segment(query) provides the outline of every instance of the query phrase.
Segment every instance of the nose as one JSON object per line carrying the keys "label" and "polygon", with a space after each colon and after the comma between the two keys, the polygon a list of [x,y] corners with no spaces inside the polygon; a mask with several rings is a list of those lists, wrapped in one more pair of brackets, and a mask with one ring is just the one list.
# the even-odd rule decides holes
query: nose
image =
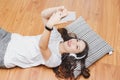
{"label": "nose", "polygon": [[77,42],[76,40],[71,40],[71,44],[73,48],[76,48]]}

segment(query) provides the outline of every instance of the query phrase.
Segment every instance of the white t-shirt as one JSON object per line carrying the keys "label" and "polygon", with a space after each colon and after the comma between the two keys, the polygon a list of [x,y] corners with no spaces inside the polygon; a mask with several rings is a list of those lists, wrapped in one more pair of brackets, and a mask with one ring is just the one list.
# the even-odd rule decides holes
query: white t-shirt
{"label": "white t-shirt", "polygon": [[46,61],[43,59],[42,54],[39,48],[39,41],[41,37],[41,35],[33,36],[23,36],[19,34],[15,33],[12,33],[11,39],[6,50],[5,56],[4,59],[4,63],[7,68],[11,68],[17,66],[21,67],[22,68],[26,68],[34,66],[37,66],[42,64],[48,67],[55,67],[59,65],[60,65],[61,61],[61,54],[59,52],[59,43],[64,40],[62,39],[60,34],[55,27],[51,33],[50,40],[49,39],[49,44],[48,46],[51,52],[51,54],[50,58]]}

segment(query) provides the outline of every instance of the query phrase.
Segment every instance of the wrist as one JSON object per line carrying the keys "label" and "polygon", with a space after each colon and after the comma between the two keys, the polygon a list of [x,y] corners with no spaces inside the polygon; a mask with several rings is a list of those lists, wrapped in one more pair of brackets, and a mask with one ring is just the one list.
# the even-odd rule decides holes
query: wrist
{"label": "wrist", "polygon": [[53,28],[53,25],[49,23],[48,23],[45,25],[49,28]]}
{"label": "wrist", "polygon": [[51,28],[45,25],[45,29],[49,31],[52,31],[53,29],[53,27]]}

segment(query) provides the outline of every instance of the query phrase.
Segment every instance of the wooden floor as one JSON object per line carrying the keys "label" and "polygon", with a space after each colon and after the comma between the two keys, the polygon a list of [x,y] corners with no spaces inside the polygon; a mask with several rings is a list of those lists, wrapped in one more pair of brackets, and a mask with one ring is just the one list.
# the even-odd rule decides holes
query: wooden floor
{"label": "wooden floor", "polygon": [[[41,20],[40,13],[43,9],[50,7],[58,6],[63,5],[69,10],[75,11],[77,13],[77,17],[82,16],[93,29],[95,31],[104,39],[114,48],[114,52],[113,55],[107,55],[91,66],[90,69],[91,77],[88,79],[87,80],[120,80],[120,31],[120,0],[0,0],[0,26],[10,32],[15,32],[19,33],[23,35],[34,35],[42,33],[43,29],[43,24]],[[58,80],[55,76],[51,69],[48,69],[42,66],[38,67],[36,67],[25,69],[16,68],[12,69],[0,69],[0,80]],[[58,27],[63,27],[68,24],[61,24],[63,25],[59,25]],[[81,77],[77,80],[85,80],[83,77]]]}

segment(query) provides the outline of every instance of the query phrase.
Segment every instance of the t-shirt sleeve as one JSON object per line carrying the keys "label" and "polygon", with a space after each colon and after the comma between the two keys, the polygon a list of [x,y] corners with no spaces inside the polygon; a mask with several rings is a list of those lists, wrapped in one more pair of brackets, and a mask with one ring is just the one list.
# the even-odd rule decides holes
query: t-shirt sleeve
{"label": "t-shirt sleeve", "polygon": [[60,65],[61,63],[61,57],[62,56],[58,55],[51,54],[50,58],[45,62],[46,66],[51,67],[56,67]]}
{"label": "t-shirt sleeve", "polygon": [[55,27],[54,26],[50,36],[50,41],[54,41],[52,40],[56,41],[61,39],[61,35]]}
{"label": "t-shirt sleeve", "polygon": [[60,41],[52,41],[54,42],[50,43],[49,48],[51,52],[51,56],[50,57],[46,62],[46,66],[51,67],[56,67],[60,65],[61,63],[61,53],[59,51],[59,45]]}

